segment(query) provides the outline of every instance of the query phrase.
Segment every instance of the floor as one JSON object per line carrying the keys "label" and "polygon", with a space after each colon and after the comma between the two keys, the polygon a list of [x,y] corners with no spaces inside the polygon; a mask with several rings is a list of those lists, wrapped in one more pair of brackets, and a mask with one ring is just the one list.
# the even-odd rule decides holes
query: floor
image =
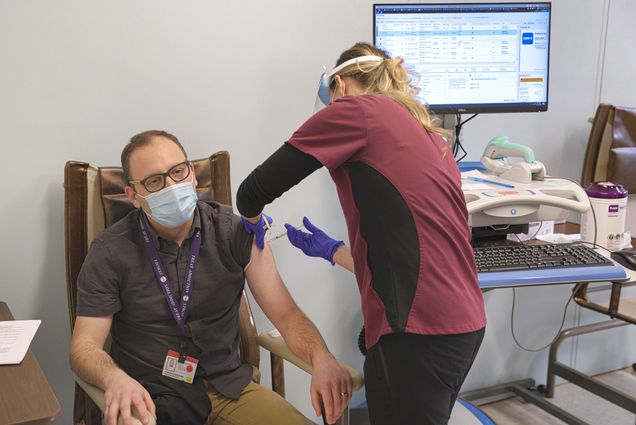
{"label": "floor", "polygon": [[[636,425],[636,415],[586,391],[577,386],[569,383],[556,386],[555,397],[551,401],[568,412],[593,425]],[[564,423],[533,405],[517,397],[479,407],[499,425],[560,425]],[[631,367],[597,376],[598,379],[629,394],[636,396],[636,371]]]}
{"label": "floor", "polygon": [[[636,425],[636,415],[569,383],[556,386],[555,396],[552,402],[591,425]],[[564,423],[533,405],[515,397],[479,407],[494,420],[497,425],[563,425]],[[631,367],[596,376],[597,378],[608,384],[629,394],[636,396],[636,371]],[[368,418],[365,409],[351,409],[351,425],[369,425]]]}

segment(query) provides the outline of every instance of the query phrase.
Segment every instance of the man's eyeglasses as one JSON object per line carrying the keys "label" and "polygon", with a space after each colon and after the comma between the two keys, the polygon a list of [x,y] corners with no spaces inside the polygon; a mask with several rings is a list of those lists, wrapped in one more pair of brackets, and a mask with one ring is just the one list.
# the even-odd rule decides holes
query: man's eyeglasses
{"label": "man's eyeglasses", "polygon": [[164,173],[156,174],[151,175],[141,180],[130,180],[129,183],[134,184],[142,184],[146,190],[151,193],[161,190],[166,187],[166,177],[170,177],[175,183],[181,182],[190,176],[190,162],[187,160],[174,166],[171,169]]}

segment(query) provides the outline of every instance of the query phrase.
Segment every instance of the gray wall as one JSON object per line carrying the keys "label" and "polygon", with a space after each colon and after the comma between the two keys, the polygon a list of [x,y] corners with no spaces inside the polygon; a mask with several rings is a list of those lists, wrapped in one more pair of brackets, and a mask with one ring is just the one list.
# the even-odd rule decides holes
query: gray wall
{"label": "gray wall", "polygon": [[[0,213],[4,247],[0,265],[4,271],[0,289],[0,299],[7,301],[17,319],[41,318],[43,322],[32,346],[64,408],[61,424],[72,421],[72,380],[67,364],[69,329],[66,301],[63,228],[63,167],[66,160],[75,159],[102,165],[116,165],[121,148],[132,134],[150,128],[164,128],[179,136],[194,159],[224,148],[231,152],[234,187],[270,153],[276,149],[311,113],[322,65],[331,66],[339,52],[356,41],[371,39],[371,0],[241,2],[219,1],[153,1],[5,0],[0,3],[0,123],[5,153],[0,160],[5,181]],[[483,115],[467,124],[463,134],[470,159],[477,159],[489,138],[502,133],[533,148],[552,174],[578,178],[592,115],[599,100],[636,106],[633,73],[633,52],[635,5],[629,0],[555,0],[553,4],[550,109],[547,113]],[[279,268],[296,300],[323,332],[335,355],[360,369],[363,360],[354,343],[362,321],[355,281],[348,273],[302,255],[281,239],[273,244]],[[510,289],[485,294],[489,320],[487,338],[464,388],[471,389],[528,376],[544,381],[546,354],[524,353],[513,345],[510,332]],[[266,210],[279,223],[299,223],[305,213],[334,236],[347,238],[334,188],[325,170],[317,172]],[[528,346],[547,344],[557,330],[570,287],[520,289],[515,324],[517,335]],[[595,344],[566,345],[564,357],[594,372],[631,363],[635,350],[616,350],[611,356],[598,354],[598,345],[625,347],[635,336],[626,329],[604,333]],[[308,389],[309,378],[288,367],[288,398],[312,418]],[[602,318],[570,308],[566,324]],[[270,327],[257,308],[257,323],[262,331]],[[353,404],[363,400],[363,393],[356,394]]]}

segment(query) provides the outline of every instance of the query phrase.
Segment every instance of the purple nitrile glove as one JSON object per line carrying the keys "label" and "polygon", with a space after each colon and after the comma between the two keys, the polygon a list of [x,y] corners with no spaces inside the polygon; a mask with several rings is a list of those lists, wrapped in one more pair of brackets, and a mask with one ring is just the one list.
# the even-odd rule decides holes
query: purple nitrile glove
{"label": "purple nitrile glove", "polygon": [[254,234],[255,236],[256,244],[259,249],[264,249],[264,241],[265,235],[268,229],[268,225],[265,224],[265,219],[270,226],[273,222],[271,217],[261,212],[261,217],[257,223],[252,223],[243,217],[241,217],[244,227],[248,234]]}
{"label": "purple nitrile glove", "polygon": [[330,237],[323,231],[312,224],[307,217],[303,217],[303,221],[304,227],[312,233],[309,233],[299,230],[289,224],[285,224],[288,238],[292,245],[302,250],[307,256],[316,257],[320,257],[325,259],[334,265],[333,256],[338,247],[344,245],[344,242],[335,240]]}

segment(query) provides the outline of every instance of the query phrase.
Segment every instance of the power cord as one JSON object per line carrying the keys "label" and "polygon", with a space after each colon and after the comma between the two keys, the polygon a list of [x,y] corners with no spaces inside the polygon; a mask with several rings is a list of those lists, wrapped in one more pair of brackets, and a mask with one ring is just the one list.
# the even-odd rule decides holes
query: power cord
{"label": "power cord", "polygon": [[[551,346],[557,339],[563,328],[566,316],[568,306],[571,301],[573,297],[573,293],[570,297],[564,307],[563,316],[561,324],[556,334],[556,335],[550,343],[542,347],[538,348],[528,348],[523,346],[518,340],[515,333],[514,328],[514,318],[516,302],[516,288],[512,288],[513,290],[513,294],[511,314],[511,333],[514,341],[517,346],[525,351],[532,352],[538,352],[543,350]],[[541,222],[538,229],[533,236],[528,239],[534,239],[541,229],[543,222]],[[527,242],[522,241],[516,233],[515,236],[521,244],[526,244]]]}
{"label": "power cord", "polygon": [[[516,345],[524,351],[533,352],[539,352],[549,347],[555,343],[563,329],[567,313],[567,309],[574,296],[574,291],[570,296],[564,307],[561,324],[554,338],[548,344],[538,348],[528,348],[523,346],[517,339],[514,329],[514,317],[516,301],[516,288],[512,288],[513,290],[511,317],[511,334]],[[595,248],[602,248],[609,252],[612,252],[604,247],[597,244],[597,222],[595,212],[593,207],[591,207],[594,225],[594,237],[592,242],[581,241],[581,243],[592,245]],[[563,177],[545,177],[541,180],[564,180],[572,182],[578,185],[579,183],[575,180]],[[539,232],[543,223],[541,222],[540,226],[531,239],[534,239]],[[515,234],[516,238],[522,243],[519,237]],[[589,195],[586,195],[590,201]]]}
{"label": "power cord", "polygon": [[[467,120],[461,121],[461,114],[457,112],[456,116],[456,120],[457,124],[455,126],[455,142],[453,145],[453,155],[456,159],[457,163],[464,159],[468,155],[462,144],[460,138],[461,131],[464,124],[465,124],[480,114],[476,113],[471,116]],[[461,150],[461,156],[458,158],[459,153]]]}
{"label": "power cord", "polygon": [[566,318],[567,309],[574,296],[574,293],[572,293],[567,301],[563,310],[563,314],[561,323],[559,328],[555,336],[548,344],[543,346],[539,348],[528,348],[523,346],[518,340],[515,333],[514,328],[514,317],[516,301],[516,288],[512,288],[513,292],[512,302],[511,319],[510,326],[511,324],[511,333],[514,341],[517,346],[523,350],[529,352],[538,352],[543,350],[549,347],[556,342],[560,334],[563,329]]}
{"label": "power cord", "polygon": [[594,242],[580,241],[576,243],[578,243],[590,245],[594,248],[599,248],[604,250],[611,254],[613,251],[601,245],[593,243]]}
{"label": "power cord", "polygon": [[523,245],[526,244],[527,244],[527,242],[536,238],[536,237],[539,233],[543,225],[543,221],[541,221],[538,228],[534,234],[525,241],[522,241],[516,233],[513,233],[514,235],[517,239],[519,243]]}

